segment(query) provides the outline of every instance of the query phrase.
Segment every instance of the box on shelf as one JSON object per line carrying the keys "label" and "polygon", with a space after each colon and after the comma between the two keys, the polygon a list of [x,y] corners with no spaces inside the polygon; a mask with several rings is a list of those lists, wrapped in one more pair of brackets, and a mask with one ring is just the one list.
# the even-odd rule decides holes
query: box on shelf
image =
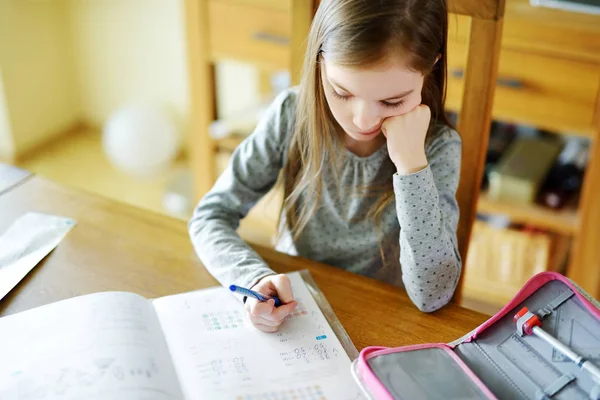
{"label": "box on shelf", "polygon": [[470,299],[480,300],[490,304],[504,304],[514,296],[527,280],[537,273],[545,271],[551,271],[560,272],[566,259],[570,243],[570,238],[549,233],[519,230],[511,228],[496,228],[481,221],[476,221],[474,225],[464,272],[464,295]]}
{"label": "box on shelf", "polygon": [[562,143],[558,140],[552,140],[540,137],[520,137],[512,143],[495,168],[490,172],[489,195],[492,200],[529,204],[534,202],[541,186],[562,148]]}

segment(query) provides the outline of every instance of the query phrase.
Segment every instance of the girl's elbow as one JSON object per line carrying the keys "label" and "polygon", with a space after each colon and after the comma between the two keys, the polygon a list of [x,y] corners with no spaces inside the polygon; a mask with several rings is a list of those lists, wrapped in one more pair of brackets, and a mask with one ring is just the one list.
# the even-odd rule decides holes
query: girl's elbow
{"label": "girl's elbow", "polygon": [[424,313],[429,313],[433,312],[437,310],[433,304],[425,303],[415,303],[416,306],[419,310],[420,311]]}
{"label": "girl's elbow", "polygon": [[426,298],[428,299],[422,298],[413,299],[413,302],[418,309],[422,312],[427,313],[431,313],[436,311],[442,308],[448,304],[451,300],[455,290],[449,290],[444,292],[437,294],[438,295]]}
{"label": "girl's elbow", "polygon": [[203,225],[203,219],[195,213],[194,214],[188,222],[187,226],[189,235],[192,239],[198,236]]}

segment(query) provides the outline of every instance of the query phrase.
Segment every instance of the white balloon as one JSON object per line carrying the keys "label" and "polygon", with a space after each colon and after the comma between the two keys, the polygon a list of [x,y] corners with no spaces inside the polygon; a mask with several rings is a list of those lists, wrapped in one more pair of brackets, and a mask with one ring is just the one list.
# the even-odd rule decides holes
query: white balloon
{"label": "white balloon", "polygon": [[110,161],[118,168],[132,175],[148,176],[159,173],[167,169],[179,151],[179,135],[174,122],[160,108],[144,106],[129,106],[118,111],[111,116],[105,125],[103,135],[103,147]]}

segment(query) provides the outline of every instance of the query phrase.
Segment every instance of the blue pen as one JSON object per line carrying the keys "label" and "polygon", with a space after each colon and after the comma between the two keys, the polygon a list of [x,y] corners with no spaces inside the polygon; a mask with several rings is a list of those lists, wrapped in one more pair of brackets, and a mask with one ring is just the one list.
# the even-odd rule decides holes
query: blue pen
{"label": "blue pen", "polygon": [[229,288],[232,292],[235,292],[248,297],[253,297],[259,301],[264,302],[272,298],[275,302],[275,307],[278,307],[282,305],[281,300],[277,297],[271,297],[265,296],[255,291],[238,286],[234,285],[230,285]]}

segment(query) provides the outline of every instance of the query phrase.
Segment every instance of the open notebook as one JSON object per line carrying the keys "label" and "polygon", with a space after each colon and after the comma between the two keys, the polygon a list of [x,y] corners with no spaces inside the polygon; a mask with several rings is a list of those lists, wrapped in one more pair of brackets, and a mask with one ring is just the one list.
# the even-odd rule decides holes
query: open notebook
{"label": "open notebook", "polygon": [[[262,333],[250,325],[241,302],[224,288],[214,288],[149,300],[132,293],[120,292],[105,292],[82,296],[43,306],[0,319],[0,399],[140,399],[149,400],[182,399],[290,400],[361,399],[361,394],[350,373],[351,358],[356,352],[342,328],[339,340],[332,328],[342,327],[328,307],[323,313],[308,289],[300,273],[289,274],[295,296],[299,303],[296,312],[289,316],[277,334]],[[330,326],[326,313],[335,318]]]}

